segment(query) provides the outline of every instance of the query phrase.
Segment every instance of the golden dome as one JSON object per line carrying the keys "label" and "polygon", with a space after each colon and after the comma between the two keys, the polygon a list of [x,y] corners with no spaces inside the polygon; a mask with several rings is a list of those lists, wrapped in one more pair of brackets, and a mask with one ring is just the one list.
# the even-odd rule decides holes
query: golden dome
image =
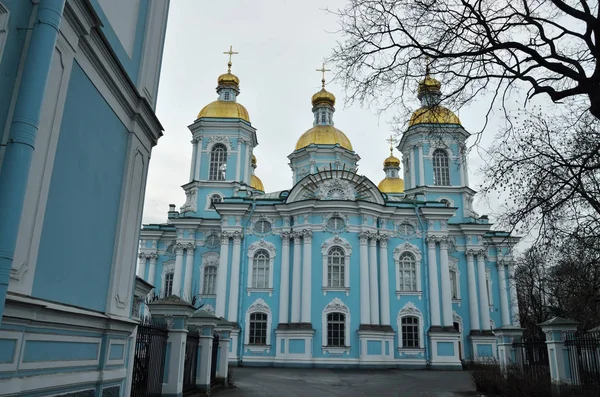
{"label": "golden dome", "polygon": [[251,177],[250,186],[255,189],[263,192],[265,191],[264,188],[262,181],[257,176],[253,174]]}
{"label": "golden dome", "polygon": [[203,118],[238,118],[250,122],[249,116],[248,112],[244,106],[236,102],[230,101],[225,101],[217,100],[205,106],[199,113],[197,117],[198,119]]}
{"label": "golden dome", "polygon": [[329,92],[323,87],[319,92],[315,93],[312,97],[312,105],[315,106],[319,105],[324,103],[333,106],[335,105],[335,96],[331,93]]}
{"label": "golden dome", "polygon": [[295,149],[295,151],[313,144],[333,145],[338,144],[342,147],[348,150],[353,151],[352,145],[350,141],[344,133],[335,127],[328,125],[318,125],[308,130],[298,139]]}
{"label": "golden dome", "polygon": [[417,124],[461,124],[459,119],[453,112],[446,108],[442,106],[433,106],[431,107],[422,107],[416,110],[411,117],[409,123],[409,127]]}
{"label": "golden dome", "polygon": [[399,167],[400,165],[400,160],[396,157],[392,155],[389,156],[389,157],[385,159],[383,164],[385,168],[386,167]]}
{"label": "golden dome", "polygon": [[419,83],[418,91],[419,93],[420,94],[426,91],[440,91],[441,87],[441,83],[437,80],[431,77],[430,77],[428,73],[425,78],[420,82]]}
{"label": "golden dome", "polygon": [[389,178],[387,177],[381,181],[378,185],[379,190],[383,193],[404,193],[404,183],[403,179],[399,178]]}
{"label": "golden dome", "polygon": [[224,74],[223,74],[218,77],[218,85],[234,85],[239,86],[239,78],[233,74],[229,72]]}

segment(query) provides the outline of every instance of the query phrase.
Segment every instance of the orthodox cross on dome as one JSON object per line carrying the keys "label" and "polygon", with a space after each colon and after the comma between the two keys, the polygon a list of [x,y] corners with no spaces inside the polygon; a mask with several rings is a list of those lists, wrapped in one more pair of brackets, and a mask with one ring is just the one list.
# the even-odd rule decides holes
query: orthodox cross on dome
{"label": "orthodox cross on dome", "polygon": [[425,74],[427,78],[430,74],[430,70],[431,60],[429,56],[427,55],[426,54],[425,59],[425,60],[426,69]]}
{"label": "orthodox cross on dome", "polygon": [[322,85],[323,90],[325,87],[325,72],[331,71],[330,69],[326,69],[325,66],[325,65],[323,62],[321,69],[317,69],[315,70],[322,73],[322,81],[321,79]]}
{"label": "orthodox cross on dome", "polygon": [[223,54],[227,54],[229,55],[228,68],[228,73],[232,72],[231,71],[232,61],[232,55],[236,55],[240,53],[238,52],[234,52],[232,49],[232,45],[230,45],[230,47],[229,51],[223,52]]}
{"label": "orthodox cross on dome", "polygon": [[390,155],[394,154],[393,153],[393,146],[396,142],[396,141],[391,134],[390,137],[387,139],[386,140],[390,145]]}

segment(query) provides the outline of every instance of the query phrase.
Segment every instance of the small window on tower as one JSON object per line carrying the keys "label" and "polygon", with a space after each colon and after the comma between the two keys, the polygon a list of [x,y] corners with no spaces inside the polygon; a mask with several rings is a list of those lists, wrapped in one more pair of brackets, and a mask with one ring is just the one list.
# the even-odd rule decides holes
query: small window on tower
{"label": "small window on tower", "polygon": [[321,112],[321,123],[326,123],[326,114],[325,112]]}
{"label": "small window on tower", "polygon": [[224,93],[224,100],[230,100],[230,91],[229,93],[228,91]]}

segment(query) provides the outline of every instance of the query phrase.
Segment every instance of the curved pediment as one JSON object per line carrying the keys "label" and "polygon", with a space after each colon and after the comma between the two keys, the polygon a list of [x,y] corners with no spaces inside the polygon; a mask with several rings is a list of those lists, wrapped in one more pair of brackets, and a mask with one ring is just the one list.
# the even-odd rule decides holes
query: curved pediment
{"label": "curved pediment", "polygon": [[290,192],[286,202],[289,203],[304,200],[331,200],[354,201],[360,200],[372,202],[385,205],[385,201],[383,197],[375,184],[366,177],[346,170],[327,170],[314,174],[310,174],[297,183]]}

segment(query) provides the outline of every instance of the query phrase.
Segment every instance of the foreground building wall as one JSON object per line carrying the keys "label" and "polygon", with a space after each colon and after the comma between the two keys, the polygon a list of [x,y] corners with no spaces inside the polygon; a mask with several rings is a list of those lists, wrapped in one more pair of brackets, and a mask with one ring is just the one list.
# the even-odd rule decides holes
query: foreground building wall
{"label": "foreground building wall", "polygon": [[[169,2],[162,0],[67,0],[63,2],[53,54],[45,71],[40,64],[39,73],[48,75],[39,113],[39,121],[22,210],[15,227],[16,235],[7,294],[2,296],[5,306],[0,325],[0,395],[55,395],[67,392],[83,396],[127,396],[129,364],[135,339],[136,320],[132,316],[136,250],[150,153],[163,131],[154,112]],[[11,124],[28,53],[31,49],[29,31],[37,23],[38,13],[49,1],[0,0],[1,8],[8,16],[8,29],[3,33],[4,51],[0,51],[1,91],[7,93],[0,100],[0,136],[4,145],[0,147],[0,173],[11,173],[4,160],[12,149]]]}

